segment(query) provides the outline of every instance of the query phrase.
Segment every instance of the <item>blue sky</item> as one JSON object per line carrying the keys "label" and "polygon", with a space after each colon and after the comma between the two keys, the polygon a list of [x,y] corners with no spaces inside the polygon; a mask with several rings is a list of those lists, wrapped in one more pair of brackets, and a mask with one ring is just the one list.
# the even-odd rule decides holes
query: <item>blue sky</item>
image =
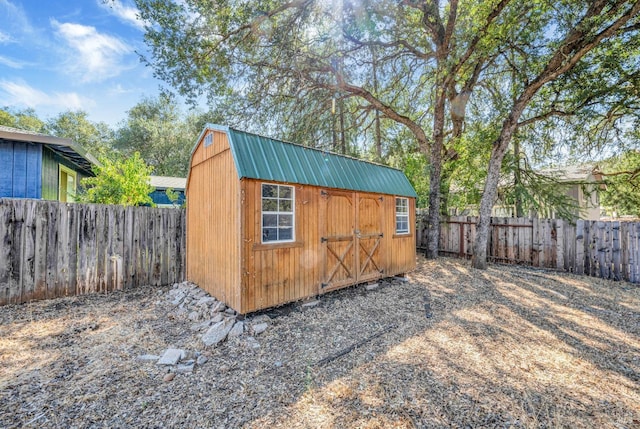
{"label": "blue sky", "polygon": [[126,117],[126,112],[144,97],[158,95],[159,81],[154,78],[150,69],[140,62],[137,52],[146,52],[143,38],[144,32],[142,23],[136,19],[137,10],[131,0],[117,0],[106,3],[102,0],[0,0],[0,105],[18,109],[33,108],[41,119],[47,119],[67,110],[85,110],[93,122],[103,121],[113,127]]}

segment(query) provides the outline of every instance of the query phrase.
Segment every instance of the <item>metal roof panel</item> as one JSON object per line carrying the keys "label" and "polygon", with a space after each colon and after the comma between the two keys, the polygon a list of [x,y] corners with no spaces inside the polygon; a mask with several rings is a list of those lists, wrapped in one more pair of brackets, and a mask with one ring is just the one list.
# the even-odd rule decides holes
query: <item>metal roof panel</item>
{"label": "metal roof panel", "polygon": [[285,142],[217,125],[207,124],[206,128],[226,132],[240,180],[246,178],[291,183],[384,194],[417,197],[415,191],[402,171],[390,167],[292,143]]}

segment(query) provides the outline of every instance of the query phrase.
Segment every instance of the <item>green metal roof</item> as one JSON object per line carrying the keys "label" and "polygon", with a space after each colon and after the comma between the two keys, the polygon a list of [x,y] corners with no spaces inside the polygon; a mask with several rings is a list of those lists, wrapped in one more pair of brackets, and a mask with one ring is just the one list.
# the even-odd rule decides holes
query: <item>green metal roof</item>
{"label": "green metal roof", "polygon": [[417,197],[416,192],[402,171],[389,167],[325,151],[280,141],[218,125],[207,124],[206,129],[220,130],[227,133],[236,168],[240,179],[247,178],[350,190],[413,197]]}

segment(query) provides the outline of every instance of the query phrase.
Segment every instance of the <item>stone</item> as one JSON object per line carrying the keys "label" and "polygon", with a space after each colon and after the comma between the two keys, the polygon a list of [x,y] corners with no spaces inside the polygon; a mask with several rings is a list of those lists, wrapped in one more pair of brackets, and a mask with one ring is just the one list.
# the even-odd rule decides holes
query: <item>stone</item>
{"label": "stone", "polygon": [[168,373],[164,375],[163,380],[164,382],[168,382],[172,381],[175,377],[176,374],[174,373]]}
{"label": "stone", "polygon": [[235,315],[235,310],[231,309],[232,308],[227,308],[224,312],[227,314],[231,315]]}
{"label": "stone", "polygon": [[283,365],[281,361],[276,361],[274,364],[275,367],[282,367],[282,365]]}
{"label": "stone", "polygon": [[196,311],[191,311],[188,315],[188,319],[195,321],[199,320],[201,317],[201,316],[200,312]]}
{"label": "stone", "polygon": [[302,304],[302,307],[305,308],[312,308],[317,306],[320,302],[319,300],[312,300],[314,301],[309,301]]}
{"label": "stone", "polygon": [[252,326],[253,333],[254,335],[258,335],[264,332],[268,328],[268,324],[266,323],[260,323]]}
{"label": "stone", "polygon": [[172,305],[175,306],[181,305],[185,297],[185,295],[181,293],[181,294],[176,295],[172,301],[171,302]]}
{"label": "stone", "polygon": [[379,287],[379,283],[373,283],[371,284],[367,284],[365,287],[366,290],[369,291],[377,289]]}
{"label": "stone", "polygon": [[187,309],[182,307],[175,310],[173,314],[177,317],[183,316],[187,313]]}
{"label": "stone", "polygon": [[195,365],[195,361],[191,360],[181,364],[177,365],[175,372],[178,374],[192,373]]}
{"label": "stone", "polygon": [[247,337],[244,343],[245,348],[251,349],[255,349],[253,350],[260,348],[260,344],[258,342],[254,337],[250,336],[248,337]]}
{"label": "stone", "polygon": [[136,360],[144,362],[158,361],[160,358],[160,356],[150,354],[146,354],[144,355],[139,355],[136,359]]}
{"label": "stone", "polygon": [[210,321],[213,323],[211,324],[217,323],[223,320],[224,318],[224,316],[220,313],[214,313],[213,316]]}
{"label": "stone", "polygon": [[226,309],[226,305],[225,304],[221,302],[218,302],[212,306],[211,311],[214,312],[222,312]]}
{"label": "stone", "polygon": [[200,307],[204,306],[208,306],[216,302],[216,299],[210,296],[206,296],[201,298],[200,298],[196,304],[196,306],[200,306]]}
{"label": "stone", "polygon": [[229,332],[232,328],[235,321],[232,319],[226,319],[219,322],[210,327],[206,333],[202,336],[202,340],[206,346],[214,346],[223,341],[227,336]]}
{"label": "stone", "polygon": [[406,283],[409,281],[406,277],[402,276],[396,276],[393,278],[401,282]]}
{"label": "stone", "polygon": [[209,320],[191,325],[190,330],[196,332],[201,331],[207,328],[208,328],[215,323],[219,322],[221,320],[216,321],[210,320]]}
{"label": "stone", "polygon": [[203,365],[208,362],[208,358],[206,356],[202,355],[201,355],[197,358],[196,362],[199,366]]}
{"label": "stone", "polygon": [[238,337],[242,335],[244,331],[244,323],[240,321],[234,324],[233,328],[229,331],[228,336],[228,338],[234,338]]}
{"label": "stone", "polygon": [[158,365],[175,365],[185,354],[184,350],[180,349],[173,349],[171,348],[166,350],[161,358],[157,362]]}
{"label": "stone", "polygon": [[255,324],[269,322],[271,322],[271,318],[267,315],[265,314],[254,317],[250,320]]}
{"label": "stone", "polygon": [[207,294],[204,290],[200,289],[195,289],[192,294],[193,297],[199,299],[206,296]]}

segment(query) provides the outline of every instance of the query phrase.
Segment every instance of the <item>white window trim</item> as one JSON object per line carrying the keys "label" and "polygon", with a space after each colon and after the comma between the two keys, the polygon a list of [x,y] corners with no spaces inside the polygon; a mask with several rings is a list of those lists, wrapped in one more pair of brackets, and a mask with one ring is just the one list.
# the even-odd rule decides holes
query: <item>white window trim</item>
{"label": "white window trim", "polygon": [[[260,231],[261,243],[268,245],[270,244],[287,243],[295,242],[296,236],[296,226],[295,203],[296,196],[295,191],[295,186],[276,183],[261,182],[260,187],[260,203],[261,207],[260,218]],[[280,187],[288,187],[292,189],[292,211],[290,212],[292,216],[292,238],[287,240],[276,240],[264,241],[263,231],[264,227],[263,222],[264,214],[282,214],[279,212],[263,211],[262,206],[262,202],[263,198],[262,193],[262,189],[263,185],[272,185]],[[281,212],[284,214],[289,214],[289,212]]]}
{"label": "white window trim", "polygon": [[[396,235],[410,235],[410,216],[409,203],[409,199],[404,197],[395,197],[395,213]],[[406,218],[407,222],[407,231],[402,230],[398,230],[398,225],[397,227],[399,217]],[[407,213],[398,213],[398,200],[404,200],[406,203]]]}

